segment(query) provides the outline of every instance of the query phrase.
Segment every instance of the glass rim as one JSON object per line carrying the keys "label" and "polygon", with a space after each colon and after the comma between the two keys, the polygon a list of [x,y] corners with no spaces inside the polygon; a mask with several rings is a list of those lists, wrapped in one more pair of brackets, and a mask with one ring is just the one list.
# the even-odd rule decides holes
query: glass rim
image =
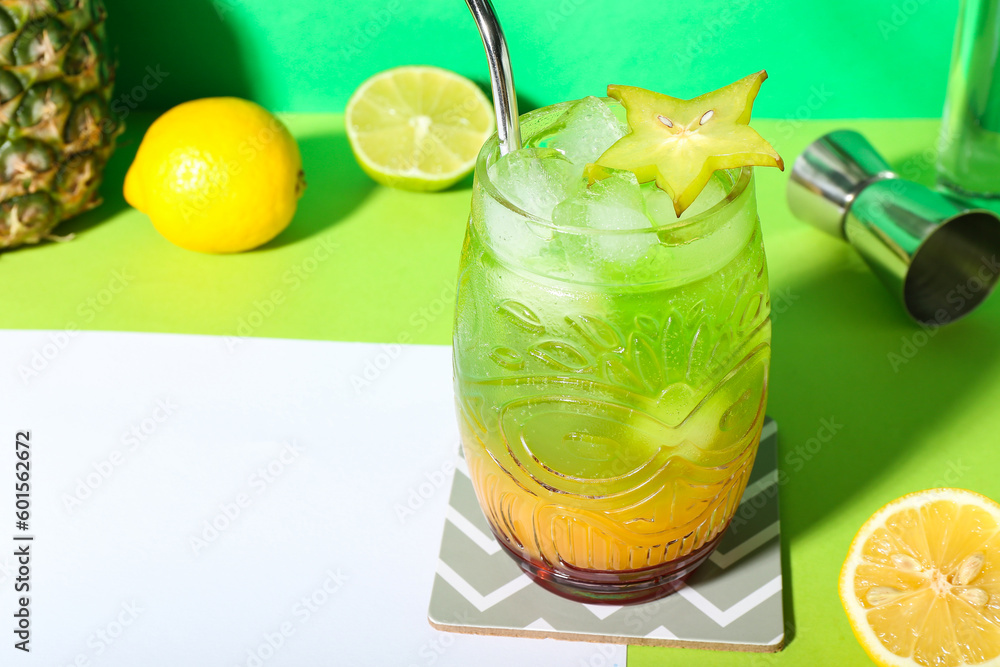
{"label": "glass rim", "polygon": [[[692,216],[660,225],[652,225],[648,228],[636,229],[595,229],[577,226],[559,225],[548,219],[537,216],[522,209],[502,194],[489,177],[487,160],[500,150],[498,135],[495,131],[487,140],[480,151],[475,164],[476,184],[493,200],[528,222],[553,232],[588,235],[624,235],[656,233],[681,230],[720,216],[723,211],[733,205],[748,189],[753,173],[753,168],[749,166],[718,170],[733,174],[733,186],[727,195],[704,211]],[[522,125],[537,115],[570,105],[576,101],[567,101],[533,110],[521,116]]]}

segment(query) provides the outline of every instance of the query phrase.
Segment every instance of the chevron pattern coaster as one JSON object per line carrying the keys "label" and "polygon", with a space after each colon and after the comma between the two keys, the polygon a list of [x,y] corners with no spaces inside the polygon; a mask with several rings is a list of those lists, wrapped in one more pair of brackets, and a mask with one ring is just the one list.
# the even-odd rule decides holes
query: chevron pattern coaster
{"label": "chevron pattern coaster", "polygon": [[778,502],[777,424],[768,418],[764,424],[759,452],[739,509],[715,552],[677,593],[653,602],[629,606],[589,605],[566,600],[534,585],[497,543],[478,504],[463,459],[458,464],[453,483],[429,610],[430,623],[438,629],[465,633],[591,641],[606,643],[692,647],[706,649],[771,652],[780,650],[784,642]]}

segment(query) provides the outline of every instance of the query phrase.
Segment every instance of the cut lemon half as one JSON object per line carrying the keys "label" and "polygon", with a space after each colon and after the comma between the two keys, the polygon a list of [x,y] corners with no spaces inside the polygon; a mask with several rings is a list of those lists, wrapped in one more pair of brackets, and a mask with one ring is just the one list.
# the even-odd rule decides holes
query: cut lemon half
{"label": "cut lemon half", "polygon": [[879,665],[890,667],[984,665],[1000,665],[1000,505],[988,498],[963,489],[933,489],[907,495],[884,506],[867,521],[855,537],[840,575],[840,596],[852,629],[869,656]]}
{"label": "cut lemon half", "polygon": [[353,151],[361,167],[375,180],[383,185],[418,191],[434,191],[446,188],[460,180],[472,170],[481,147],[495,129],[492,106],[482,91],[471,81],[453,72],[431,66],[404,66],[382,72],[365,81],[352,96],[346,108],[346,131]]}

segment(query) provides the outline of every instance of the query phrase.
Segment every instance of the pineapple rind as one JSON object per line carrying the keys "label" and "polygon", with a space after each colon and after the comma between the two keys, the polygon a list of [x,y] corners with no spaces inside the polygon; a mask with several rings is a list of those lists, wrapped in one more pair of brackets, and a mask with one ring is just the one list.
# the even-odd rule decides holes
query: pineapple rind
{"label": "pineapple rind", "polygon": [[0,90],[0,250],[45,241],[60,222],[99,205],[99,188],[104,169],[123,127],[109,109],[114,80],[114,64],[110,58],[104,25],[106,12],[102,0],[0,0],[0,76],[4,77]]}

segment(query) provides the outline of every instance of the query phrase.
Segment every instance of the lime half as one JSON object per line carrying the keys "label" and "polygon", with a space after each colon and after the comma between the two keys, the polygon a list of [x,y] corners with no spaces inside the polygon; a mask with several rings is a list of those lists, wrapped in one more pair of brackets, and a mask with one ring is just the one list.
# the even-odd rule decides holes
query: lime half
{"label": "lime half", "polygon": [[383,185],[418,191],[434,191],[446,188],[460,180],[472,170],[482,145],[495,129],[492,105],[481,90],[471,81],[453,72],[431,66],[405,66],[384,71],[365,81],[352,96],[346,108],[346,131],[353,151],[361,167],[375,180]]}

